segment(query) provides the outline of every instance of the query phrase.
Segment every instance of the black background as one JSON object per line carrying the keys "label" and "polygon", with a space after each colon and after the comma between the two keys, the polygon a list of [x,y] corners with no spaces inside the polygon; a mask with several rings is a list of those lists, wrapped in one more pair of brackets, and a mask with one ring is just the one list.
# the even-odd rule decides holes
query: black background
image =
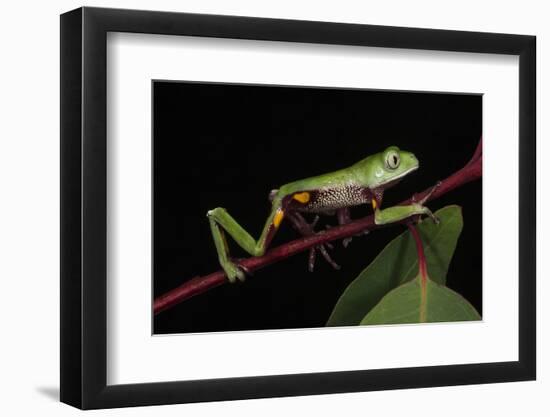
{"label": "black background", "polygon": [[[257,239],[270,209],[268,191],[291,181],[340,169],[391,145],[413,152],[420,161],[420,169],[384,194],[384,208],[449,176],[469,160],[480,138],[482,126],[482,97],[478,95],[400,92],[155,81],[153,85],[154,202],[153,283],[155,297],[181,284],[184,280],[219,270],[219,265],[206,214],[210,208],[225,207],[234,218]],[[405,229],[397,225],[372,232],[368,236],[357,238],[345,250],[339,242],[331,255],[343,268],[336,272],[319,256],[314,273],[307,272],[307,253],[303,253],[258,271],[243,284],[221,286],[184,302],[156,316],[154,320],[154,333],[171,333],[317,327],[324,325],[343,290],[389,241]],[[482,314],[482,182],[478,181],[462,187],[428,204],[433,211],[448,204],[463,206],[464,228],[449,270],[447,285],[464,296]],[[273,242],[274,246],[299,237],[288,223],[284,222]],[[236,258],[249,256],[228,237],[232,253]],[[351,209],[354,218],[370,213],[372,209],[365,207]],[[325,223],[335,224],[335,217],[325,217]]]}

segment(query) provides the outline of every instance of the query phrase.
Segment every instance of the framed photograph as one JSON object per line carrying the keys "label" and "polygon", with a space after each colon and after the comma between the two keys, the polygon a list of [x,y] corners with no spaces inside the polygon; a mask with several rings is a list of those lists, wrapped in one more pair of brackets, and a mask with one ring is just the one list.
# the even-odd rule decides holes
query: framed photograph
{"label": "framed photograph", "polygon": [[61,15],[61,401],[85,409],[531,380],[536,376],[535,257],[535,40],[534,36],[84,7]]}

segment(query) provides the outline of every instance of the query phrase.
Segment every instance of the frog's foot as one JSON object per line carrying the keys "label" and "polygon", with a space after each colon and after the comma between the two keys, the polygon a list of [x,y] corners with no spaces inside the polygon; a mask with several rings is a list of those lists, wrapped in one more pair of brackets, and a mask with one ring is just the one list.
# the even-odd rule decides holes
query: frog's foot
{"label": "frog's foot", "polygon": [[246,279],[246,275],[251,275],[250,271],[245,267],[237,263],[228,260],[222,263],[222,267],[230,283],[234,284],[238,281],[243,283]]}
{"label": "frog's foot", "polygon": [[327,251],[325,246],[329,244],[322,244],[317,246],[310,249],[308,261],[308,270],[313,273],[314,269],[315,263],[317,253],[320,252],[323,257],[335,270],[339,270],[340,266],[331,258]]}
{"label": "frog's foot", "polygon": [[[344,248],[348,248],[346,247],[352,242],[353,238],[353,237],[357,237],[364,236],[368,234],[369,234],[369,230],[365,230],[363,231],[358,233],[352,236],[342,239],[342,244]],[[327,225],[326,224],[326,229],[329,229],[333,226]]]}
{"label": "frog's foot", "polygon": [[418,205],[417,214],[415,214],[411,216],[407,219],[406,218],[405,223],[417,224],[421,222],[423,217],[421,216],[426,215],[431,218],[434,224],[438,224],[440,223],[440,219],[431,212],[427,207]]}
{"label": "frog's foot", "polygon": [[[292,212],[288,217],[293,227],[303,236],[308,237],[316,234],[314,229],[320,217],[316,216],[312,223],[308,223],[301,214],[297,212]],[[310,249],[308,261],[308,270],[313,273],[317,253],[320,253],[327,262],[336,270],[340,269],[340,266],[335,262],[332,259],[328,253],[327,249],[333,249],[333,245],[327,242],[327,243],[320,244]]]}
{"label": "frog's foot", "polygon": [[354,237],[347,237],[349,238],[345,238],[342,240],[342,244],[344,248],[348,248],[346,247],[352,242],[353,238]]}
{"label": "frog's foot", "polygon": [[417,201],[417,197],[418,198],[416,194],[411,198],[412,203],[416,203],[420,205],[423,205],[433,194],[442,184],[442,182],[438,181],[428,192],[424,197]]}
{"label": "frog's foot", "polygon": [[[345,225],[351,223],[352,221],[349,208],[345,207],[337,210],[336,214],[339,225]],[[357,234],[352,237],[347,237],[342,240],[343,247],[346,248],[352,241],[353,237],[357,237],[365,235],[370,231],[366,230]]]}
{"label": "frog's foot", "polygon": [[424,207],[425,211],[426,209],[425,214],[429,216],[435,224],[439,224],[440,222],[439,218],[432,213],[427,207]]}
{"label": "frog's foot", "polygon": [[[345,248],[347,248],[355,236],[356,237],[365,236],[369,234],[369,232],[368,230],[364,230],[361,232],[357,233],[352,236],[342,239],[342,246]],[[332,226],[328,225],[326,227],[327,229],[331,229],[329,228]]]}
{"label": "frog's foot", "polygon": [[[427,194],[418,201],[416,200],[418,196],[414,195],[411,199],[413,204],[418,206],[420,211],[424,214],[428,215],[432,220],[435,224],[439,224],[439,220],[428,208],[423,205],[443,183],[439,180],[429,191]],[[417,221],[421,218],[418,216]]]}
{"label": "frog's foot", "polygon": [[354,235],[355,236],[345,238],[342,240],[342,244],[344,248],[348,248],[346,247],[352,242],[353,238],[353,237],[357,237],[364,236],[369,234],[369,230],[365,230],[361,232]]}

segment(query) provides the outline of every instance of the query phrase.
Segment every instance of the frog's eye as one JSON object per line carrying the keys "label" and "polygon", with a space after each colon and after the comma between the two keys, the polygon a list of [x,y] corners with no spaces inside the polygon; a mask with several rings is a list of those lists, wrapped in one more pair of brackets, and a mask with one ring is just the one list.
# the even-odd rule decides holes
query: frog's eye
{"label": "frog's eye", "polygon": [[386,155],[386,164],[387,168],[392,169],[392,170],[398,168],[398,167],[400,163],[400,157],[398,153],[398,152],[391,150],[393,151],[389,151]]}

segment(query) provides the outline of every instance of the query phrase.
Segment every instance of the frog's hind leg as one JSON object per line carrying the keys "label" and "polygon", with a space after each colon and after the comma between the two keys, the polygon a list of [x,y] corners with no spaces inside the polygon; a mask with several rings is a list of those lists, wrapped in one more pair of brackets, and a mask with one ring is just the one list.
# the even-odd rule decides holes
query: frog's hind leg
{"label": "frog's hind leg", "polygon": [[[316,233],[314,229],[319,219],[317,214],[312,223],[308,223],[300,213],[296,211],[289,211],[287,217],[294,229],[300,233],[304,237],[315,235]],[[340,266],[331,258],[326,248],[333,249],[333,245],[327,242],[316,246],[310,249],[308,260],[308,270],[313,273],[317,253],[321,253],[323,257],[334,269],[339,270]],[[269,200],[272,204],[278,194],[279,190],[275,189],[269,193]],[[296,193],[300,197],[294,199],[302,203],[304,202],[300,199],[304,197],[303,193]],[[307,196],[309,200],[309,192]]]}
{"label": "frog's hind leg", "polygon": [[257,240],[252,237],[224,208],[219,207],[212,210],[208,211],[207,215],[210,225],[220,264],[224,270],[229,281],[233,283],[238,280],[245,281],[245,273],[249,273],[246,269],[232,261],[230,257],[225,233],[232,237],[238,245],[252,256],[262,256],[265,252],[278,229],[285,215],[284,205],[280,199],[275,198],[272,202],[272,207],[261,234]]}

